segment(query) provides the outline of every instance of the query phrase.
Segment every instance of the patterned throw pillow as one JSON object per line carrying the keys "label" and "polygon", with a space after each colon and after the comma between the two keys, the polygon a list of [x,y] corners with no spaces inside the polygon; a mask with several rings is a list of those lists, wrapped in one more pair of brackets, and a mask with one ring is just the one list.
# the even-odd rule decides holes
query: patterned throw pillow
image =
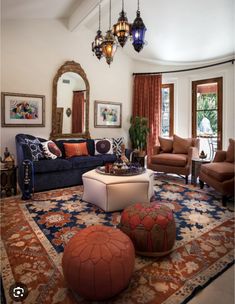
{"label": "patterned throw pillow", "polygon": [[119,156],[121,156],[122,151],[121,150],[121,146],[124,142],[124,138],[122,137],[118,138],[112,138],[113,144],[113,151],[115,151],[115,154]]}
{"label": "patterned throw pillow", "polygon": [[113,154],[113,151],[112,140],[108,139],[99,139],[101,140],[96,140],[94,141],[95,145],[95,155],[106,154]]}
{"label": "patterned throw pillow", "polygon": [[42,144],[42,147],[44,152],[44,156],[48,159],[56,159],[57,157],[61,157],[62,155],[61,151],[60,150],[57,146],[53,141],[50,140],[48,141],[40,143]]}
{"label": "patterned throw pillow", "polygon": [[69,158],[75,156],[86,156],[90,155],[88,153],[87,146],[86,142],[82,142],[84,143],[64,143],[63,146],[64,144],[66,158]]}
{"label": "patterned throw pillow", "polygon": [[43,151],[41,142],[36,138],[31,140],[32,139],[25,138],[25,141],[29,147],[30,150],[32,155],[32,160],[34,161],[38,161],[45,158]]}

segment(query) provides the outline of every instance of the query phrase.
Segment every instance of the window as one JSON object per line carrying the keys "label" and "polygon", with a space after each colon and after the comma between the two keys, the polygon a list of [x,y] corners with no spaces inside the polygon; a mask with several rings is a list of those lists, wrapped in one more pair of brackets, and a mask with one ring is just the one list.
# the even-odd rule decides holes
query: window
{"label": "window", "polygon": [[161,136],[166,137],[173,136],[174,120],[174,84],[162,84],[162,109],[161,128]]}
{"label": "window", "polygon": [[212,160],[213,157],[216,150],[222,148],[222,81],[222,77],[216,78],[197,81],[192,81],[192,136],[200,138],[200,142],[201,150],[205,151]]}

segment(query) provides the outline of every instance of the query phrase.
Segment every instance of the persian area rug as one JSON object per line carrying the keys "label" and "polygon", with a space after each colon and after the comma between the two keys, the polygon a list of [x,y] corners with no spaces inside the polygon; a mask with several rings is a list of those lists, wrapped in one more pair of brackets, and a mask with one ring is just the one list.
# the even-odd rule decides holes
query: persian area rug
{"label": "persian area rug", "polygon": [[[171,304],[186,303],[199,289],[204,287],[216,277],[234,263],[234,213],[222,207],[220,202],[205,192],[171,182],[155,180],[155,199],[173,210],[177,228],[176,242],[172,253],[167,256],[159,258],[144,258],[136,255],[135,269],[128,288],[107,303]],[[29,293],[24,303],[41,303],[45,304],[60,303],[70,304],[75,303],[87,303],[84,299],[72,293],[67,287],[63,277],[61,263],[64,247],[70,238],[80,230],[88,226],[99,224],[116,227],[120,219],[120,212],[106,213],[95,206],[81,201],[82,186],[35,194],[33,200],[23,202],[18,198],[8,198],[3,200],[1,206],[1,227],[2,240],[1,244],[2,258],[2,277],[7,303],[14,303],[9,296],[9,287],[16,281],[27,285]]]}

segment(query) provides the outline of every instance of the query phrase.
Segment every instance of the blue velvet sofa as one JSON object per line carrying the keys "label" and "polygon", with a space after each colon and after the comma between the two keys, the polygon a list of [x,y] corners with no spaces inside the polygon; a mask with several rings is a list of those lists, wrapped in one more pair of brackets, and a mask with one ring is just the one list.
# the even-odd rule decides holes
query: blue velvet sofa
{"label": "blue velvet sofa", "polygon": [[[18,181],[21,191],[23,191],[24,179],[24,172],[23,161],[27,159],[31,161],[33,165],[33,186],[35,192],[78,185],[82,185],[82,174],[99,166],[101,166],[108,162],[115,162],[117,158],[115,154],[94,155],[94,139],[82,139],[60,140],[55,141],[55,142],[62,152],[62,157],[54,159],[42,159],[38,161],[32,161],[32,154],[25,140],[27,138],[32,140],[36,137],[25,134],[19,134],[15,136],[16,143],[18,174]],[[81,142],[87,142],[89,156],[79,156],[66,159],[63,144],[64,142],[74,143]],[[130,150],[126,150],[126,156],[130,156]],[[47,141],[47,139],[39,138],[40,142]]]}

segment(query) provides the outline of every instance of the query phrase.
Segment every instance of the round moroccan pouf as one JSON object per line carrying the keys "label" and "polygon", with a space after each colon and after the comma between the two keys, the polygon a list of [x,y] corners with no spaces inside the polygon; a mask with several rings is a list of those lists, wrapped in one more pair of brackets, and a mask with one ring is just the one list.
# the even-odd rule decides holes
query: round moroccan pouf
{"label": "round moroccan pouf", "polygon": [[62,260],[62,264],[64,276],[70,288],[81,296],[89,300],[104,300],[113,297],[127,287],[134,269],[135,255],[134,247],[129,237],[119,230],[111,227],[96,225],[98,226],[91,226],[80,231],[69,241],[65,248]]}
{"label": "round moroccan pouf", "polygon": [[167,254],[171,251],[175,241],[176,237],[176,232],[175,221],[171,209],[161,204],[156,202],[150,203],[137,203],[126,208],[122,213],[121,217],[121,221],[119,227],[122,231],[130,237],[133,242],[135,249],[137,254],[148,256],[162,256]]}

